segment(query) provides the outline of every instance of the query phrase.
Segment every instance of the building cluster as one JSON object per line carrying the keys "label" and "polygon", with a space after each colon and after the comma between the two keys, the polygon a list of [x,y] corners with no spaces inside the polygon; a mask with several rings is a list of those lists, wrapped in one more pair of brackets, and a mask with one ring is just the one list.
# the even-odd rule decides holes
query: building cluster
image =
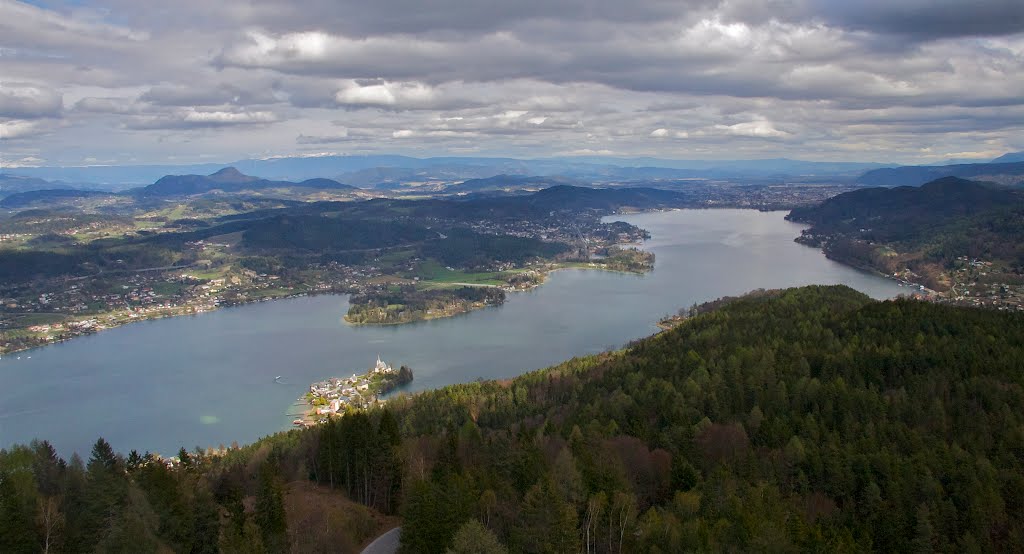
{"label": "building cluster", "polygon": [[360,375],[355,374],[347,378],[332,378],[311,384],[308,392],[307,399],[315,408],[314,413],[318,416],[324,416],[336,414],[344,411],[347,406],[361,407],[375,401],[384,378],[397,375],[397,371],[378,357],[375,364],[367,373]]}
{"label": "building cluster", "polygon": [[953,284],[946,296],[946,301],[960,305],[983,307],[992,307],[1003,310],[1024,311],[1024,276],[1004,270],[990,261],[961,256],[956,259],[955,268],[949,273]]}

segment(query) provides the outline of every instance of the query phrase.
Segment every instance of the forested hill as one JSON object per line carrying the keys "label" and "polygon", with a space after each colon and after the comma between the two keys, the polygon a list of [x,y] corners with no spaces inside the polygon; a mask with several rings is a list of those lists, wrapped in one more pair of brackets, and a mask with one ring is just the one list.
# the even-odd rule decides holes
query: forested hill
{"label": "forested hill", "polygon": [[230,551],[333,551],[356,526],[335,524],[282,499],[282,492],[310,480],[375,509],[400,514],[404,552],[428,553],[488,544],[515,552],[853,552],[1007,552],[1024,550],[1024,315],[907,301],[875,302],[847,287],[806,287],[735,301],[618,352],[577,359],[506,382],[477,382],[392,400],[386,410],[352,414],[313,429],[280,434],[221,456],[194,456],[170,471],[156,461],[114,457],[101,443],[86,466],[60,463],[44,446],[0,453],[0,552],[38,551],[50,520],[54,550],[85,551],[94,543],[148,545],[207,552],[214,543]]}
{"label": "forested hill", "polygon": [[778,296],[738,301],[629,348],[627,352],[573,361],[502,385],[492,383],[457,386],[393,404],[407,437],[417,437],[411,460],[425,460],[427,479],[406,484],[403,539],[409,551],[438,552],[462,519],[480,517],[515,551],[566,552],[588,548],[599,552],[774,551],[1020,551],[1024,541],[1024,317],[908,301],[878,303],[844,287],[812,287],[781,292]]}
{"label": "forested hill", "polygon": [[945,291],[955,280],[950,273],[959,258],[980,259],[996,264],[995,268],[1008,276],[999,278],[1012,283],[1024,266],[1024,192],[947,176],[919,187],[875,188],[858,190],[836,196],[815,207],[793,209],[786,219],[811,224],[799,241],[824,248],[829,257],[858,266],[872,268],[888,274],[910,268],[931,288]]}
{"label": "forested hill", "polygon": [[918,187],[874,188],[862,189],[837,195],[816,206],[793,209],[787,219],[810,224],[822,232],[849,232],[868,228],[878,240],[898,240],[940,227],[955,219],[973,216],[1016,205],[1024,206],[1024,193],[953,177],[944,177]]}
{"label": "forested hill", "polygon": [[248,191],[275,188],[300,187],[328,190],[355,190],[357,188],[328,179],[320,178],[311,179],[298,183],[283,181],[272,181],[245,175],[232,167],[227,167],[207,176],[201,175],[166,175],[151,185],[137,189],[133,189],[133,193],[141,197],[169,197],[199,194],[217,190],[227,192]]}

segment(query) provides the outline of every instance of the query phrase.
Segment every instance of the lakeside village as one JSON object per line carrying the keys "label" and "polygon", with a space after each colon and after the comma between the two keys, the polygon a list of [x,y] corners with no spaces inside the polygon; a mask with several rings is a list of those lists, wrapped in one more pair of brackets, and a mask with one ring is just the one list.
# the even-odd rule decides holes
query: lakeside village
{"label": "lakeside village", "polygon": [[385,362],[378,356],[375,365],[364,374],[343,378],[334,377],[310,385],[309,390],[299,401],[308,405],[302,417],[294,420],[293,424],[297,426],[310,426],[324,422],[330,416],[342,414],[349,408],[363,408],[384,403],[380,396],[405,385],[414,380],[411,368],[403,365],[397,370]]}

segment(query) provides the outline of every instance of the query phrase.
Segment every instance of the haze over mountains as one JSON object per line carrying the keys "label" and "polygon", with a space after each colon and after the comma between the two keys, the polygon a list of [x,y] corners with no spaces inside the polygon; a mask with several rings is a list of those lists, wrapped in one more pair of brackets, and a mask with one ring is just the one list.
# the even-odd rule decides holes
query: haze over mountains
{"label": "haze over mountains", "polygon": [[36,188],[23,188],[6,196],[0,190],[0,207],[9,208],[19,208],[28,206],[36,202],[53,200],[107,196],[130,196],[139,199],[165,199],[204,194],[213,192],[228,193],[251,193],[279,189],[294,191],[300,189],[341,192],[358,190],[355,187],[326,178],[312,178],[301,182],[273,181],[243,174],[233,167],[226,167],[208,175],[165,175],[152,184],[119,192],[53,186],[44,180],[31,178],[20,178],[25,181],[31,181]]}
{"label": "haze over mountains", "polygon": [[[1014,186],[1024,181],[1024,152],[1006,154],[988,163],[923,166],[886,167],[878,163],[816,162],[786,159],[742,160],[674,160],[651,158],[584,157],[536,159],[457,157],[418,158],[393,155],[292,157],[241,160],[227,164],[49,167],[27,167],[6,169],[0,175],[0,196],[43,189],[84,189],[123,191],[149,184],[146,194],[183,193],[218,189],[225,191],[301,184],[315,188],[394,188],[405,184],[430,183],[459,184],[463,191],[490,190],[531,183],[566,184],[590,182],[609,183],[628,181],[672,179],[717,179],[755,182],[820,180],[876,186],[920,185],[940,177],[954,176]],[[234,168],[234,174],[220,173],[226,167]]]}
{"label": "haze over mountains", "polygon": [[[1011,186],[1024,185],[1024,161],[1013,162],[962,164],[939,166],[908,166],[870,170],[856,180],[861,184],[875,186],[918,186],[943,177],[956,177]],[[1001,158],[1015,159],[1009,155]]]}
{"label": "haze over mountains", "polygon": [[485,178],[501,174],[541,176],[559,175],[588,179],[611,179],[649,177],[759,178],[783,176],[808,175],[853,177],[869,169],[884,167],[876,163],[817,162],[783,159],[755,160],[673,160],[649,158],[616,158],[600,157],[533,159],[463,157],[419,158],[389,155],[291,157],[240,160],[223,164],[53,167],[28,167],[6,170],[13,174],[50,180],[58,179],[112,185],[122,185],[150,183],[168,174],[209,174],[229,165],[246,174],[273,180],[302,180],[319,177],[338,178],[346,183],[354,180],[345,178],[352,175],[358,184],[368,186],[388,181],[405,180]]}

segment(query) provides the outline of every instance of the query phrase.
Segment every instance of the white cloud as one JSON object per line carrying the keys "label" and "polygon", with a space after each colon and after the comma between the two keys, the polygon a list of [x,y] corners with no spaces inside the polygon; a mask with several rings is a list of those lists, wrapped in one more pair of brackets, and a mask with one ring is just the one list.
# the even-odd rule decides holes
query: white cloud
{"label": "white cloud", "polygon": [[215,125],[228,124],[270,123],[277,120],[276,116],[271,112],[267,111],[243,112],[235,112],[215,111],[209,112],[189,110],[184,114],[183,121],[192,123],[211,124]]}
{"label": "white cloud", "polygon": [[730,135],[745,137],[762,138],[777,138],[789,136],[790,133],[776,129],[771,122],[763,120],[755,121],[739,123],[731,125],[715,125],[714,129],[718,130]]}
{"label": "white cloud", "polygon": [[63,107],[62,95],[57,91],[47,87],[25,83],[5,81],[0,81],[0,117],[21,118],[53,117],[58,115]]}
{"label": "white cloud", "polygon": [[657,128],[648,135],[653,138],[669,138],[667,137],[682,139],[689,137],[689,133],[685,131],[671,131],[667,129],[663,128]]}
{"label": "white cloud", "polygon": [[156,115],[145,115],[134,117],[126,122],[127,128],[139,130],[162,129],[178,129],[220,127],[226,127],[242,125],[267,124],[276,122],[279,118],[271,111],[205,111],[194,108],[186,108]]}
{"label": "white cloud", "polygon": [[407,108],[427,107],[435,98],[434,89],[418,82],[385,82],[363,85],[355,81],[345,82],[335,95],[336,102],[341,105]]}
{"label": "white cloud", "polygon": [[45,132],[45,128],[40,121],[16,120],[0,121],[0,139],[7,140],[18,139],[37,135]]}
{"label": "white cloud", "polygon": [[3,160],[2,166],[6,168],[37,167],[43,164],[45,160],[41,158],[33,156],[28,156],[10,160]]}

